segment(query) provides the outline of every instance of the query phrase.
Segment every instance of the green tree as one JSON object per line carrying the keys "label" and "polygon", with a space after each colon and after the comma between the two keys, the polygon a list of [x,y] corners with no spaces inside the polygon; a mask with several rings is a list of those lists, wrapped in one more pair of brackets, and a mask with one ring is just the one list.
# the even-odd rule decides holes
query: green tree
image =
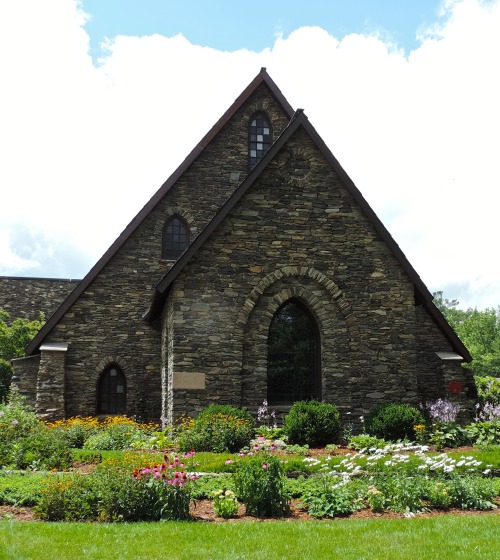
{"label": "green tree", "polygon": [[44,321],[44,316],[40,312],[39,319],[30,321],[26,319],[16,319],[9,323],[9,314],[0,309],[0,402],[4,401],[8,393],[10,386],[13,368],[12,367],[11,360],[15,358],[25,356],[25,347],[43,325]]}
{"label": "green tree", "polygon": [[443,297],[443,292],[434,292],[434,302],[454,329],[473,357],[473,363],[463,365],[472,370],[474,375],[499,377],[500,373],[500,308],[487,308],[481,311],[470,308],[463,310],[458,308],[459,302],[455,300],[449,300]]}

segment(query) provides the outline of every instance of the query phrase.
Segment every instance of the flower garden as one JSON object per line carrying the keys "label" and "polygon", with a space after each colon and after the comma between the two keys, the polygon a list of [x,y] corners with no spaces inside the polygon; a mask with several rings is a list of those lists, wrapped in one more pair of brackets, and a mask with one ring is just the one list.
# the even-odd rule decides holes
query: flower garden
{"label": "flower garden", "polygon": [[0,517],[59,521],[117,522],[276,519],[330,519],[352,517],[410,517],[462,512],[497,514],[500,503],[500,405],[488,402],[480,404],[474,421],[467,425],[457,425],[458,406],[440,399],[421,410],[396,403],[386,404],[360,420],[356,434],[351,423],[342,424],[335,406],[312,401],[296,403],[277,428],[273,411],[264,402],[254,417],[249,411],[225,405],[210,405],[195,418],[185,418],[163,431],[158,425],[141,423],[127,417],[111,417],[101,422],[94,418],[76,418],[50,423],[41,422],[22,400],[14,396],[0,408]]}

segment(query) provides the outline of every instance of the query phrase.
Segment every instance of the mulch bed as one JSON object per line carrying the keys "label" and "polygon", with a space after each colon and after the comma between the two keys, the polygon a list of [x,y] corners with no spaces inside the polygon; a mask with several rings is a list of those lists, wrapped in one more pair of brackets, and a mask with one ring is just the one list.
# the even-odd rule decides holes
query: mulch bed
{"label": "mulch bed", "polygon": [[[292,500],[290,514],[282,518],[258,518],[246,515],[245,508],[242,504],[235,518],[225,519],[215,516],[212,500],[204,499],[191,504],[190,511],[194,521],[224,523],[231,523],[247,521],[256,522],[273,522],[280,521],[285,522],[308,521],[315,520],[319,522],[324,521],[313,518],[305,510],[301,508],[298,500]],[[25,507],[0,506],[0,520],[31,521],[37,520],[33,509]],[[416,514],[415,517],[422,517],[426,518],[447,515],[462,515],[466,516],[477,515],[495,515],[500,516],[500,506],[496,509],[483,511],[475,510],[465,510],[453,508],[445,511],[437,511],[437,510]],[[406,518],[404,514],[395,512],[373,513],[368,508],[336,519],[397,519]]]}

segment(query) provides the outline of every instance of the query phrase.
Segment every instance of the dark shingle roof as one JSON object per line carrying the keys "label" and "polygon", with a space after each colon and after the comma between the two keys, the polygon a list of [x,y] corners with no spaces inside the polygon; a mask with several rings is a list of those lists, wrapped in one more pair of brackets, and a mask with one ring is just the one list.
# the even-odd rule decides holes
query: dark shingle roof
{"label": "dark shingle roof", "polygon": [[392,251],[408,275],[415,287],[416,301],[423,304],[428,313],[455,350],[467,361],[473,360],[467,349],[432,301],[433,297],[399,246],[372,209],[366,200],[321,138],[302,110],[298,110],[287,127],[261,160],[254,168],[212,219],[156,286],[150,307],[145,316],[145,320],[152,321],[159,316],[163,307],[169,288],[175,279],[208,238],[264,170],[268,164],[283,147],[292,135],[301,127],[308,133],[310,137],[332,167],[359,206],[372,223],[378,233]]}
{"label": "dark shingle roof", "polygon": [[27,347],[28,354],[36,354],[40,345],[55,326],[142,222],[179,179],[249,97],[261,84],[265,84],[277,102],[291,120],[288,126],[264,156],[201,232],[156,286],[149,309],[144,317],[148,321],[153,321],[159,316],[170,286],[174,280],[230,211],[246,192],[292,135],[302,126],[333,168],[345,186],[404,268],[415,287],[416,302],[422,304],[455,351],[467,361],[473,360],[468,351],[432,301],[433,297],[400,248],[311,124],[301,109],[295,113],[277,86],[263,67],[260,72],[192,151],[182,163],[137,215],[39,332]]}
{"label": "dark shingle roof", "polygon": [[36,353],[41,343],[81,295],[90,285],[105,266],[149,214],[226,124],[255,91],[260,86],[264,84],[270,93],[290,120],[295,112],[275,83],[270,77],[265,68],[261,68],[260,72],[237,98],[224,114],[196,146],[181,164],[139,212],[126,228],[99,260],[65,301],[60,306],[26,348],[28,354]]}

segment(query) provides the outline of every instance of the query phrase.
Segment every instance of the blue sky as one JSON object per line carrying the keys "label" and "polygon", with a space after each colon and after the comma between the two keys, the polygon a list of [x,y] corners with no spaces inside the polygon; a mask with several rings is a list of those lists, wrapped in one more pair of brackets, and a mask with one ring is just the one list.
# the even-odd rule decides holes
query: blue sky
{"label": "blue sky", "polygon": [[282,33],[284,37],[301,26],[320,26],[339,39],[351,33],[377,33],[409,52],[418,46],[417,34],[420,29],[433,23],[439,18],[440,2],[436,0],[273,0],[266,2],[245,2],[238,0],[83,0],[83,9],[92,16],[85,27],[89,34],[92,55],[96,60],[101,54],[100,45],[106,37],[111,38],[117,35],[144,35],[159,34],[167,36],[182,34],[192,43],[211,47],[220,50],[230,50],[247,49],[259,51],[272,45],[277,34]]}
{"label": "blue sky", "polygon": [[82,278],[264,65],[293,108],[304,108],[307,116],[387,228],[431,291],[443,290],[446,297],[459,299],[463,307],[490,307],[500,305],[500,260],[496,259],[498,236],[500,120],[500,0],[269,0],[265,2],[126,0],[1,0],[0,5],[0,155],[0,275]]}

